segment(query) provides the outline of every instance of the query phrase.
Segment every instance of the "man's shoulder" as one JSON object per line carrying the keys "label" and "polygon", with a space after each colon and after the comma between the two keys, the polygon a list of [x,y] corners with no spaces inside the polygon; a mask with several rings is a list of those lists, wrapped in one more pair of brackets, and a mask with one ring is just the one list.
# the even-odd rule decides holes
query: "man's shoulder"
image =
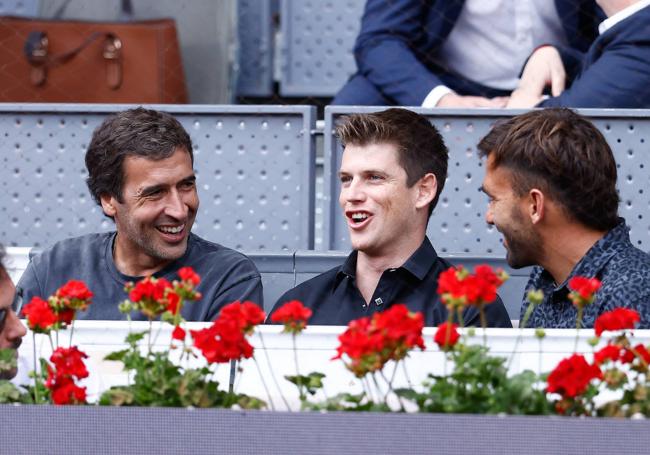
{"label": "man's shoulder", "polygon": [[112,232],[106,232],[104,233],[97,233],[87,234],[82,236],[69,238],[59,241],[50,247],[37,254],[32,258],[32,262],[36,265],[46,262],[51,263],[56,263],[63,262],[67,264],[75,264],[69,260],[78,257],[82,257],[87,260],[96,254],[100,254],[104,245],[114,233]]}
{"label": "man's shoulder", "polygon": [[632,245],[616,253],[608,262],[602,273],[603,286],[618,284],[622,286],[629,286],[634,282],[638,282],[650,288],[650,255]]}
{"label": "man's shoulder", "polygon": [[202,238],[197,235],[192,234],[190,250],[187,260],[187,264],[182,265],[194,265],[194,263],[203,264],[218,264],[221,269],[226,268],[239,267],[249,268],[257,273],[257,268],[249,257],[240,252],[222,245]]}

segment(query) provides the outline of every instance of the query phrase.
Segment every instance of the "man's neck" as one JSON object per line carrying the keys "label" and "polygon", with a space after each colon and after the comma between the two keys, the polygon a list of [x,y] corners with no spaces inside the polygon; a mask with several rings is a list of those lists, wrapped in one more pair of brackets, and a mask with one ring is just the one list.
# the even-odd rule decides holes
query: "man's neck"
{"label": "man's neck", "polygon": [[576,223],[568,224],[546,236],[544,243],[544,256],[540,264],[545,270],[551,274],[557,284],[561,284],[567,279],[577,263],[583,258],[590,248],[606,234],[606,232],[591,229]]}
{"label": "man's neck", "polygon": [[413,254],[421,245],[424,240],[424,235],[422,235],[419,241],[415,240],[406,245],[396,249],[392,254],[378,255],[374,255],[359,251],[357,256],[356,271],[356,284],[366,303],[369,303],[377,286],[383,272],[387,270],[401,267]]}
{"label": "man's neck", "polygon": [[162,261],[140,252],[140,249],[122,240],[118,233],[113,244],[113,248],[112,255],[115,266],[119,272],[127,276],[138,277],[150,276],[159,271],[172,261]]}

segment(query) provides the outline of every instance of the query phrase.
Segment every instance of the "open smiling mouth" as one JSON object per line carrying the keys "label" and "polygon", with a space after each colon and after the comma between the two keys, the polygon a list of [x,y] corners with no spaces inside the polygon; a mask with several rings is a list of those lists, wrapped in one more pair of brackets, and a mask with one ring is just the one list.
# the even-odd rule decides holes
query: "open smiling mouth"
{"label": "open smiling mouth", "polygon": [[156,226],[156,229],[166,238],[173,241],[177,240],[181,240],[184,236],[185,223],[178,225],[172,225]]}
{"label": "open smiling mouth", "polygon": [[369,223],[372,216],[369,212],[361,211],[347,211],[346,216],[348,219],[350,226],[354,228],[359,228],[363,227]]}

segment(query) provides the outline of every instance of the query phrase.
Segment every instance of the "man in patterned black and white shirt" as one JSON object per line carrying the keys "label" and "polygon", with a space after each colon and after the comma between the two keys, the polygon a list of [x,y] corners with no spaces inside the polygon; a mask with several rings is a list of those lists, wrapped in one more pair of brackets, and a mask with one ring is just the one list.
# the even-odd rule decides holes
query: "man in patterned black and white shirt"
{"label": "man in patterned black and white shirt", "polygon": [[[535,265],[526,290],[539,289],[544,292],[544,302],[535,308],[528,322],[528,327],[569,328],[576,326],[577,309],[568,301],[568,281],[575,276],[595,277],[603,282],[594,302],[584,310],[583,326],[591,328],[599,314],[617,307],[628,307],[637,310],[641,317],[640,327],[650,328],[650,256],[631,244],[625,221],[618,216],[619,197],[616,189],[617,167],[611,150],[602,134],[591,122],[568,109],[545,109],[524,114],[498,124],[478,143],[479,154],[487,160],[482,190],[490,197],[485,219],[502,233],[509,263],[514,268]],[[521,312],[522,317],[529,303],[524,299]]]}

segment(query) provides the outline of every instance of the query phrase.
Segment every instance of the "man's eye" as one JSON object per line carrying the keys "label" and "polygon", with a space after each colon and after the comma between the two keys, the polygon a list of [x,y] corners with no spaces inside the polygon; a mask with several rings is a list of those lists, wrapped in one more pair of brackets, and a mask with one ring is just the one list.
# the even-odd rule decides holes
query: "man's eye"
{"label": "man's eye", "polygon": [[378,174],[373,174],[368,178],[371,180],[375,180],[375,181],[379,180],[383,180],[383,176]]}
{"label": "man's eye", "polygon": [[341,176],[340,178],[340,182],[343,183],[347,183],[351,181],[351,178],[348,176]]}
{"label": "man's eye", "polygon": [[189,190],[189,189],[193,189],[195,186],[195,182],[193,181],[186,181],[188,182],[184,182],[181,184],[181,188]]}

